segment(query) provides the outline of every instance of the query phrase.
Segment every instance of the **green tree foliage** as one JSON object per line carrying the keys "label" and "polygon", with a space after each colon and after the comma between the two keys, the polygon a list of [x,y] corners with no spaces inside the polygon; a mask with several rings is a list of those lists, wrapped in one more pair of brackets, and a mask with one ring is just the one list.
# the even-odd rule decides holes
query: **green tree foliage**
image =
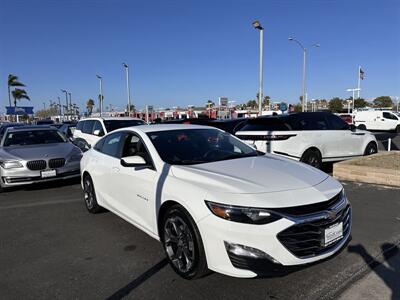
{"label": "green tree foliage", "polygon": [[301,103],[298,103],[294,105],[294,112],[302,112],[302,107]]}
{"label": "green tree foliage", "polygon": [[255,100],[249,100],[246,105],[247,105],[248,108],[252,109],[256,109],[258,106],[258,102]]}
{"label": "green tree foliage", "polygon": [[10,74],[8,76],[8,80],[7,84],[8,88],[9,106],[11,107],[11,87],[21,87],[25,86],[24,84],[18,81],[18,77],[16,75]]}
{"label": "green tree foliage", "polygon": [[363,108],[367,106],[368,106],[369,103],[363,98],[357,98],[359,99],[355,99],[354,103],[354,107],[357,108]]}
{"label": "green tree foliage", "polygon": [[269,107],[270,103],[270,96],[265,96],[262,102],[262,104],[264,108]]}
{"label": "green tree foliage", "polygon": [[392,107],[393,103],[393,102],[390,96],[379,96],[373,100],[374,106],[379,107]]}
{"label": "green tree foliage", "polygon": [[89,116],[92,114],[93,108],[95,104],[93,99],[89,99],[86,103],[87,112]]}
{"label": "green tree foliage", "polygon": [[342,111],[343,109],[343,100],[337,97],[333,98],[329,101],[329,110],[334,113],[337,113]]}

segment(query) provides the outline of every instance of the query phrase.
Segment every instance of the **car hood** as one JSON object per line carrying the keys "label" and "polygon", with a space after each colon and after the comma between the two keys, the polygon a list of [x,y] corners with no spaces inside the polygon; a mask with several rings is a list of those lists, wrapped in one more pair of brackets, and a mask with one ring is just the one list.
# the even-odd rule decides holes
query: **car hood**
{"label": "car hood", "polygon": [[191,182],[198,185],[203,185],[207,190],[228,193],[244,194],[253,193],[265,193],[304,189],[317,185],[330,176],[321,171],[307,165],[284,158],[273,155],[260,156],[236,159],[186,166],[176,165],[172,166],[171,171],[174,176],[183,180]]}
{"label": "car hood", "polygon": [[37,160],[39,159],[66,158],[75,148],[75,146],[69,143],[55,143],[53,144],[25,145],[21,146],[17,146],[3,147],[1,156],[7,159]]}

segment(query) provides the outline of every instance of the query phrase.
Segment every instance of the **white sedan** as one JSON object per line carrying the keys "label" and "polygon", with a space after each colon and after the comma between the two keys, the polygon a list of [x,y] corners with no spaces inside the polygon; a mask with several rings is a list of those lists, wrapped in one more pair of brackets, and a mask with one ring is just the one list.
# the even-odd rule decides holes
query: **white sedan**
{"label": "white sedan", "polygon": [[258,152],[235,137],[218,129],[204,126],[188,125],[156,125],[124,128],[111,133],[104,137],[91,149],[85,153],[81,161],[81,172],[86,206],[90,213],[96,213],[105,208],[131,223],[162,243],[171,266],[181,276],[188,279],[201,277],[210,270],[237,277],[253,277],[291,266],[311,263],[328,257],[339,251],[347,242],[351,229],[351,207],[340,183],[328,175],[310,166],[281,157]]}

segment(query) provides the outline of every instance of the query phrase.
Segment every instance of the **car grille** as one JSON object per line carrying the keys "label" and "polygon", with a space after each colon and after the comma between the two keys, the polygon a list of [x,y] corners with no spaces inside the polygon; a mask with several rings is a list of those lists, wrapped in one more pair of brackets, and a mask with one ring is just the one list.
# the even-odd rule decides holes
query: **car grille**
{"label": "car grille", "polygon": [[[330,216],[328,211],[320,213],[326,217],[320,218],[310,218],[310,221],[306,221],[298,223],[279,233],[277,236],[279,240],[291,253],[300,258],[310,257],[320,255],[333,248],[350,234],[351,220],[351,207],[348,203],[347,205],[337,212],[337,213]],[[341,222],[343,222],[343,238],[326,246],[324,239],[325,229]]]}
{"label": "car grille", "polygon": [[46,169],[46,161],[44,160],[35,160],[33,161],[28,161],[27,164],[27,168],[31,170],[42,170]]}
{"label": "car grille", "polygon": [[49,163],[49,168],[59,168],[64,166],[65,164],[65,159],[63,158],[58,158],[54,159],[50,159],[48,165]]}

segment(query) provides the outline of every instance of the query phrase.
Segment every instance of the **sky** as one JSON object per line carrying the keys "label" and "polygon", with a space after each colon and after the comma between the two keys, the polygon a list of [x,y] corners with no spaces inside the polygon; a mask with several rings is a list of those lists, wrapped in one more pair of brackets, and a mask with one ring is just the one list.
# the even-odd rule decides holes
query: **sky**
{"label": "sky", "polygon": [[[209,99],[218,102],[218,97],[223,96],[237,103],[243,103],[255,98],[258,90],[259,62],[259,32],[252,27],[252,21],[259,19],[264,28],[264,95],[269,95],[274,100],[297,104],[301,91],[302,49],[296,44],[287,40],[291,36],[297,38],[308,49],[307,80],[308,99],[343,97],[351,96],[345,89],[357,87],[358,65],[365,71],[365,78],[361,83],[361,97],[369,99],[382,95],[400,96],[400,0],[228,0],[150,0],[144,1],[130,0],[0,0],[0,113],[8,103],[7,74],[16,74],[25,85],[31,101],[21,101],[20,105],[34,105],[37,110],[60,97],[65,102],[65,98],[60,89],[71,91],[73,101],[83,108],[88,98],[97,99],[99,84],[96,73],[103,77],[105,107],[112,103],[114,107],[124,109],[127,102],[125,75],[122,62],[129,63],[132,100],[138,109],[147,104],[162,107],[202,105]],[[319,42],[320,48],[311,47]]]}

